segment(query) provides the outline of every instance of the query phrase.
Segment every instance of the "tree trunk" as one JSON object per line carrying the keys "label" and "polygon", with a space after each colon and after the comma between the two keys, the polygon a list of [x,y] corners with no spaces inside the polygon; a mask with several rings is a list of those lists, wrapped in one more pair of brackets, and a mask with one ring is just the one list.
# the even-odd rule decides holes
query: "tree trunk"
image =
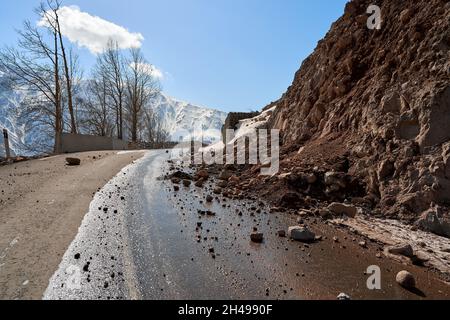
{"label": "tree trunk", "polygon": [[62,130],[62,117],[61,96],[60,81],[59,72],[59,68],[58,45],[58,39],[56,33],[54,33],[55,59],[54,71],[55,75],[55,141],[54,152],[57,154],[61,153],[61,145],[60,141]]}
{"label": "tree trunk", "polygon": [[67,59],[61,32],[60,27],[59,18],[56,10],[55,9],[56,24],[62,55],[65,74],[65,78],[66,82],[68,98],[68,106],[71,124],[71,133],[77,134],[77,128],[75,115],[73,105],[72,90],[72,86]]}

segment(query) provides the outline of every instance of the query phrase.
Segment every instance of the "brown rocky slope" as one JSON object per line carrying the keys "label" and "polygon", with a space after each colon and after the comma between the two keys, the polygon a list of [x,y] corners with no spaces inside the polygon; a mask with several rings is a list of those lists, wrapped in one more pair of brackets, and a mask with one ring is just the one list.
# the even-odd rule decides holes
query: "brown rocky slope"
{"label": "brown rocky slope", "polygon": [[[269,126],[282,131],[281,175],[271,178],[257,177],[255,168],[242,175],[253,180],[248,186],[283,207],[308,208],[325,215],[331,202],[345,202],[360,208],[369,215],[400,219],[416,224],[423,229],[450,237],[449,205],[450,201],[450,0],[383,1],[367,0],[355,0],[346,4],[345,13],[333,26],[324,39],[320,41],[314,53],[304,61],[291,86],[277,103],[277,107]],[[381,7],[382,23],[380,30],[370,30],[366,24],[369,16],[366,12],[371,3]]]}

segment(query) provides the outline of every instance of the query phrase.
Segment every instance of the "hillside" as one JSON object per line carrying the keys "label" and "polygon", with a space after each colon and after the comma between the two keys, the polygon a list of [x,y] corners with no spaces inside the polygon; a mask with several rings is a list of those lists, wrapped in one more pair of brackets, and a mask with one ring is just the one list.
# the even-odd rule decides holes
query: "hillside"
{"label": "hillside", "polygon": [[450,0],[416,1],[375,1],[382,9],[382,25],[380,30],[371,30],[365,25],[369,16],[366,11],[372,0],[356,0],[348,3],[343,16],[333,24],[325,38],[319,42],[313,54],[304,61],[293,82],[281,99],[274,104],[278,107],[270,121],[272,128],[282,130],[282,179],[266,179],[267,184],[261,188],[260,177],[253,176],[251,186],[280,205],[317,210],[323,214],[327,212],[323,210],[332,201],[346,202],[360,208],[369,215],[396,218],[416,223],[421,227],[450,236],[449,210],[450,198]]}

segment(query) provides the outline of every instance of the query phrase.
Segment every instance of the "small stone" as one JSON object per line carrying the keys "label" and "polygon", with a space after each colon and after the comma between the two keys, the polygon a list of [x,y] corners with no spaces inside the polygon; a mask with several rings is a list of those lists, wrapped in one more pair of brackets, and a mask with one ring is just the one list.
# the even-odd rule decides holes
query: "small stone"
{"label": "small stone", "polygon": [[359,246],[363,248],[367,248],[367,243],[365,241],[361,241],[360,243],[359,241]]}
{"label": "small stone", "polygon": [[401,286],[404,288],[408,289],[412,289],[416,287],[416,282],[414,277],[410,272],[406,271],[402,271],[398,273],[396,277],[396,282]]}
{"label": "small stone", "polygon": [[200,170],[197,172],[197,176],[204,179],[208,179],[209,178],[209,174],[208,171],[204,170]]}
{"label": "small stone", "polygon": [[291,226],[293,227],[289,227],[288,234],[290,238],[296,241],[305,242],[311,242],[315,240],[315,234],[311,231],[305,226]]}
{"label": "small stone", "polygon": [[189,187],[191,185],[191,181],[189,180],[183,180],[183,184],[185,187]]}
{"label": "small stone", "polygon": [[283,238],[286,237],[286,231],[284,230],[279,230],[278,232],[278,236]]}
{"label": "small stone", "polygon": [[337,300],[342,301],[347,301],[351,300],[351,297],[348,295],[344,293],[340,293],[337,298]]}
{"label": "small stone", "polygon": [[264,239],[264,235],[262,233],[258,233],[254,232],[256,233],[252,233],[250,237],[252,242],[258,243],[262,243]]}
{"label": "small stone", "polygon": [[215,199],[210,195],[207,195],[206,200],[209,204],[210,203]]}

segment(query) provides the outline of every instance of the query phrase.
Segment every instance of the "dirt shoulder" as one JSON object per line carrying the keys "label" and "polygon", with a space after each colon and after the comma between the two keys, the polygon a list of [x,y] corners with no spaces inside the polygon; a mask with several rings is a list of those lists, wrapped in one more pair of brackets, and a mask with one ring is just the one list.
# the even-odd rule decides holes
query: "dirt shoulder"
{"label": "dirt shoulder", "polygon": [[102,187],[124,167],[142,156],[143,152],[118,153],[113,151],[78,153],[69,156],[81,158],[82,164],[76,167],[65,166],[65,155],[31,161],[0,167],[0,299],[40,299],[48,284],[49,279],[58,267],[62,257],[75,236],[93,197],[97,190]]}

